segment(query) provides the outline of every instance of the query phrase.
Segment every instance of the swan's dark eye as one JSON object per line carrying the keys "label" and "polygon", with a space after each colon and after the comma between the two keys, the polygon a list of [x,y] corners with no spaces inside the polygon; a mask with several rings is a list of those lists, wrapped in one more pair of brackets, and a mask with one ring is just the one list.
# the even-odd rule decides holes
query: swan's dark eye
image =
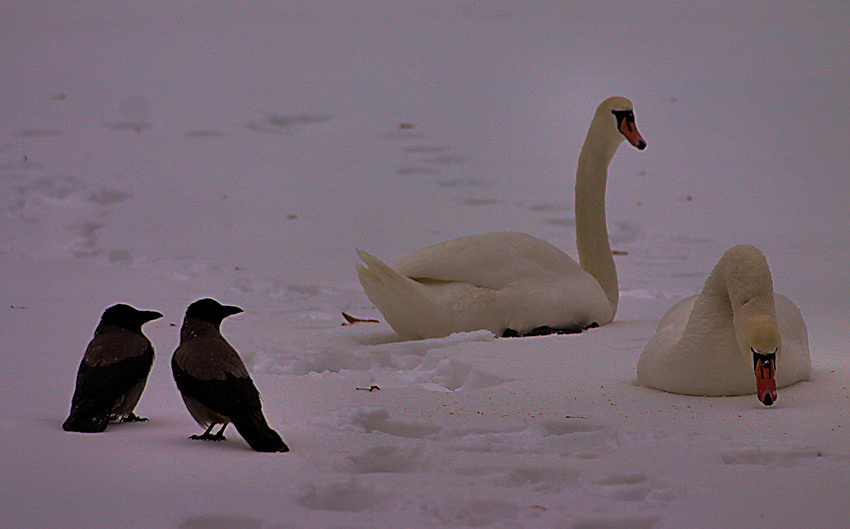
{"label": "swan's dark eye", "polygon": [[635,118],[633,110],[612,110],[612,114],[616,117],[618,125],[621,126],[624,120],[629,123],[635,123]]}
{"label": "swan's dark eye", "polygon": [[775,364],[776,358],[776,351],[772,352],[774,353],[766,354],[759,353],[751,346],[751,351],[753,355],[754,366],[757,367],[760,365]]}
{"label": "swan's dark eye", "polygon": [[617,128],[625,135],[636,131],[635,120],[634,114],[632,110],[611,110],[617,121]]}

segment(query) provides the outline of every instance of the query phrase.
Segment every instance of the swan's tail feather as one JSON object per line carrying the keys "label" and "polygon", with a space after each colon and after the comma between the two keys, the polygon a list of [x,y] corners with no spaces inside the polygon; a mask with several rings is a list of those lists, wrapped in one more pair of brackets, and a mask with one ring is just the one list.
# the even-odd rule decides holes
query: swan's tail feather
{"label": "swan's tail feather", "polygon": [[366,294],[379,310],[392,328],[401,336],[419,338],[430,337],[431,332],[422,332],[426,329],[434,329],[438,321],[437,317],[442,311],[438,305],[428,297],[427,288],[408,277],[403,275],[379,259],[358,248],[357,254],[366,265],[358,264],[357,268],[359,280]]}

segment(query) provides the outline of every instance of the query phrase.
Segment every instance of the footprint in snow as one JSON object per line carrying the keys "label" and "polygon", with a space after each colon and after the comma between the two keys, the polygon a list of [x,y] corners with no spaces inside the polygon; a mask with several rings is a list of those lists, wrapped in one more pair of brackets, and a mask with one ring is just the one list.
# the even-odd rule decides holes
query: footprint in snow
{"label": "footprint in snow", "polygon": [[615,474],[594,482],[598,493],[613,500],[628,502],[645,502],[653,504],[664,503],[672,499],[672,491],[667,487],[651,479],[644,472],[632,472],[634,473]]}
{"label": "footprint in snow", "polygon": [[582,459],[596,459],[611,451],[617,445],[617,432],[611,427],[606,425],[584,420],[574,420],[572,421],[556,421],[546,422],[540,425],[543,436],[540,444],[544,451]]}
{"label": "footprint in snow", "polygon": [[390,445],[373,447],[358,455],[349,457],[352,471],[357,474],[390,473],[401,473],[420,472],[429,468],[429,462],[424,456],[424,447],[418,443],[413,446],[406,446]]}
{"label": "footprint in snow", "polygon": [[64,134],[62,130],[54,129],[26,129],[21,131],[17,135],[18,137],[31,138],[52,138],[61,136]]}
{"label": "footprint in snow", "polygon": [[807,448],[797,449],[779,449],[775,450],[761,449],[752,449],[722,452],[721,456],[723,463],[727,465],[749,465],[768,466],[789,467],[801,463],[806,463],[816,461],[824,457],[824,453],[819,450]]}
{"label": "footprint in snow", "polygon": [[471,197],[470,198],[457,199],[456,202],[462,205],[467,206],[478,207],[495,205],[501,202],[500,200],[488,198]]}
{"label": "footprint in snow", "polygon": [[535,492],[546,492],[559,493],[579,485],[579,471],[575,469],[546,466],[510,467],[498,467],[482,466],[458,470],[458,474],[475,477],[496,486],[505,487],[527,488]]}
{"label": "footprint in snow", "polygon": [[[451,152],[450,147],[421,143],[413,145],[408,145],[402,148],[402,152],[405,156],[405,161],[397,171],[398,175],[434,175],[461,165],[465,162],[465,157],[459,154]],[[385,139],[398,140],[405,142],[418,142],[425,139],[426,135],[418,131],[413,123],[400,123],[397,130],[383,135]],[[443,187],[471,188],[480,187],[479,181],[474,179],[457,179],[438,182]]]}
{"label": "footprint in snow", "polygon": [[311,484],[305,487],[298,501],[301,505],[311,510],[320,511],[359,512],[381,510],[385,509],[389,499],[387,495],[378,492],[354,478],[340,481],[335,481],[323,484]]}
{"label": "footprint in snow", "polygon": [[541,516],[541,512],[531,506],[521,506],[511,502],[499,499],[483,498],[448,498],[443,497],[423,505],[422,511],[438,520],[443,526],[478,527],[484,527],[495,525],[502,527]]}
{"label": "footprint in snow", "polygon": [[409,175],[430,175],[437,174],[441,171],[435,168],[415,165],[403,165],[397,170],[397,174],[404,176]]}
{"label": "footprint in snow", "polygon": [[193,138],[215,138],[224,136],[224,133],[216,129],[195,129],[187,132],[186,135]]}
{"label": "footprint in snow", "polygon": [[455,430],[442,434],[453,450],[486,453],[549,454],[582,459],[595,459],[603,456],[615,447],[617,440],[616,432],[610,427],[587,421],[572,421],[570,422],[547,422],[522,429],[492,430]]}
{"label": "footprint in snow", "polygon": [[151,111],[150,105],[144,98],[137,96],[130,96],[122,101],[118,108],[119,120],[107,123],[106,126],[111,129],[117,131],[130,131],[140,133],[153,126],[150,121]]}
{"label": "footprint in snow", "polygon": [[660,521],[660,517],[654,516],[628,516],[624,517],[606,517],[584,518],[577,521],[572,525],[573,529],[652,529],[657,526],[658,522]]}
{"label": "footprint in snow", "polygon": [[350,425],[363,430],[367,433],[381,433],[399,437],[414,439],[424,439],[435,435],[442,431],[442,427],[435,424],[423,422],[412,422],[392,420],[388,411],[384,408],[362,407],[356,407],[348,412],[347,416],[342,419],[341,425]]}
{"label": "footprint in snow", "polygon": [[126,263],[132,261],[132,254],[127,250],[101,247],[100,232],[106,225],[106,220],[116,205],[131,198],[132,194],[128,191],[100,186],[92,186],[74,177],[46,174],[42,167],[28,159],[23,160],[0,167],[1,204],[11,222],[20,224],[19,229],[9,230],[15,237],[5,242],[1,250],[22,255],[71,255],[79,258],[104,257],[110,263]]}
{"label": "footprint in snow", "polygon": [[202,514],[187,517],[180,525],[178,529],[260,529],[264,524],[264,520],[250,516],[246,516],[231,514]]}
{"label": "footprint in snow", "polygon": [[445,179],[438,182],[438,185],[448,188],[475,188],[490,187],[489,183],[483,180],[473,177],[469,177],[467,178],[463,178]]}
{"label": "footprint in snow", "polygon": [[310,128],[333,120],[334,116],[326,114],[302,113],[284,114],[283,115],[271,114],[262,120],[258,121],[252,121],[244,124],[244,127],[253,132],[265,134],[289,134],[302,132]]}

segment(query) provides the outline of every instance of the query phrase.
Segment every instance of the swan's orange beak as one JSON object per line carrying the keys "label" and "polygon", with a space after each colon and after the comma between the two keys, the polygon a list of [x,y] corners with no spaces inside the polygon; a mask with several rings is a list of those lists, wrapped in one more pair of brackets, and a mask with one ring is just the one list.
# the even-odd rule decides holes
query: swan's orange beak
{"label": "swan's orange beak", "polygon": [[645,141],[637,129],[633,118],[624,117],[620,122],[619,129],[620,131],[631,144],[639,150],[643,150],[647,145],[646,141]]}
{"label": "swan's orange beak", "polygon": [[757,387],[757,395],[759,400],[766,406],[771,406],[777,399],[776,383],[775,379],[776,359],[775,353],[766,355],[753,352],[754,360],[754,365]]}

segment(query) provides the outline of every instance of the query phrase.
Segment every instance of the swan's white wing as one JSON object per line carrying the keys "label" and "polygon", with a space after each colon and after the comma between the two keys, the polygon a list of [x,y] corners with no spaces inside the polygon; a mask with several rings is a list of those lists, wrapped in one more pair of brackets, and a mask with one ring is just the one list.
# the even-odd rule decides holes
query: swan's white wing
{"label": "swan's white wing", "polygon": [[518,283],[543,284],[588,274],[575,261],[559,249],[543,240],[526,234],[513,232],[498,232],[460,238],[443,242],[420,250],[403,259],[394,267],[399,273],[418,280],[432,280],[450,282],[459,282],[495,290],[500,290]]}
{"label": "swan's white wing", "polygon": [[358,267],[360,280],[367,294],[395,330],[401,335],[422,337],[443,336],[453,332],[486,328],[499,335],[508,328],[522,335],[540,327],[568,330],[578,330],[592,323],[605,324],[611,320],[611,307],[604,292],[594,278],[585,272],[567,255],[544,241],[525,234],[505,232],[466,237],[444,242],[415,253],[393,268],[364,252],[359,253],[367,267]]}
{"label": "swan's white wing", "polygon": [[424,338],[446,336],[455,332],[482,329],[488,329],[500,335],[504,329],[504,317],[497,308],[498,303],[494,299],[495,291],[463,283],[434,281],[421,282],[411,279],[364,251],[358,249],[358,254],[365,264],[357,266],[360,281],[366,293],[396,332],[403,337]]}
{"label": "swan's white wing", "polygon": [[725,313],[710,312],[697,310],[694,306],[704,293],[683,300],[673,305],[661,319],[656,333],[641,353],[637,368],[638,384],[674,393],[711,396],[747,394],[755,392],[755,380],[751,370],[741,368],[740,355],[731,320]]}
{"label": "swan's white wing", "polygon": [[808,343],[807,327],[800,311],[795,304],[782,294],[774,293],[776,312],[782,343],[782,352],[777,364],[777,386],[781,387],[801,381],[810,379],[812,370]]}
{"label": "swan's white wing", "polygon": [[671,361],[670,357],[675,354],[676,348],[682,337],[698,295],[694,295],[676,303],[664,314],[660,320],[655,334],[643,349],[637,364],[637,379],[639,384],[648,387],[664,389],[669,380],[675,379],[680,376],[676,372],[675,359]]}

